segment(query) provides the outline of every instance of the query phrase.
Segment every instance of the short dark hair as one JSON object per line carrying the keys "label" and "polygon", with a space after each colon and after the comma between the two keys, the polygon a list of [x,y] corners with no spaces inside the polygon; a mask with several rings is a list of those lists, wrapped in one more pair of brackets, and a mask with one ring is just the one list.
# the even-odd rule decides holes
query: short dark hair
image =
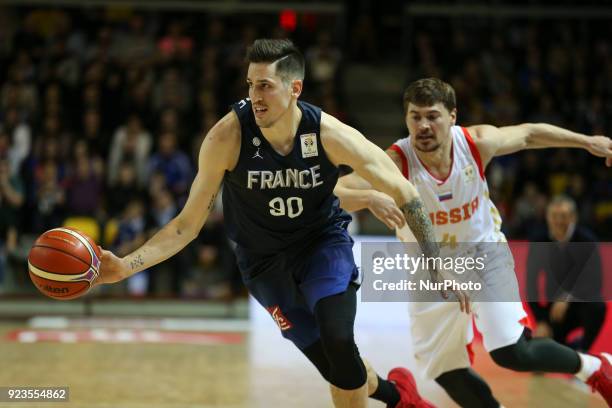
{"label": "short dark hair", "polygon": [[298,79],[303,80],[305,73],[305,63],[303,55],[290,39],[258,39],[248,48],[246,58],[248,63],[272,63],[277,62],[276,67],[276,73],[284,80]]}
{"label": "short dark hair", "polygon": [[419,106],[431,106],[441,102],[449,112],[456,108],[456,97],[455,92],[451,85],[437,78],[425,78],[412,82],[406,89],[403,96],[404,111],[407,111],[409,102]]}

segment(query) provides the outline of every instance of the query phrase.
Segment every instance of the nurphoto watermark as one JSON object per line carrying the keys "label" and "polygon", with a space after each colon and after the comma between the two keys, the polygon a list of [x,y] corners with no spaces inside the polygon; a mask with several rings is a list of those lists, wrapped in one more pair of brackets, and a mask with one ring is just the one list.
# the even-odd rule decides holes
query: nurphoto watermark
{"label": "nurphoto watermark", "polygon": [[[438,256],[425,256],[417,243],[385,242],[361,242],[361,266],[363,275],[362,290],[362,302],[432,302],[457,300],[452,296],[444,298],[440,292],[462,291],[473,301],[487,302],[552,301],[558,300],[591,302],[612,299],[612,291],[603,279],[606,265],[601,262],[601,256],[609,256],[612,246],[593,243],[570,243],[560,250],[558,243],[546,242],[511,244],[504,242],[456,243],[451,246],[442,244]],[[571,260],[562,258],[561,253],[570,253]],[[542,289],[542,275],[546,283]]]}

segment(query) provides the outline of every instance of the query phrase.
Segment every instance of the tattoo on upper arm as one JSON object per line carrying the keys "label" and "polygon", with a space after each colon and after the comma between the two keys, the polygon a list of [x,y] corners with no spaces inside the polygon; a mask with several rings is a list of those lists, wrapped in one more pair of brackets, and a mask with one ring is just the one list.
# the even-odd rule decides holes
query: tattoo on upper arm
{"label": "tattoo on upper arm", "polygon": [[210,211],[213,207],[215,202],[216,196],[216,194],[213,194],[209,203],[207,209],[208,210]]}
{"label": "tattoo on upper arm", "polygon": [[415,198],[400,207],[408,225],[415,236],[425,256],[434,257],[439,254],[439,246],[436,240],[432,224],[428,215],[420,198]]}
{"label": "tattoo on upper arm", "polygon": [[133,271],[139,267],[144,265],[144,261],[142,255],[138,254],[135,258],[130,261],[130,266]]}

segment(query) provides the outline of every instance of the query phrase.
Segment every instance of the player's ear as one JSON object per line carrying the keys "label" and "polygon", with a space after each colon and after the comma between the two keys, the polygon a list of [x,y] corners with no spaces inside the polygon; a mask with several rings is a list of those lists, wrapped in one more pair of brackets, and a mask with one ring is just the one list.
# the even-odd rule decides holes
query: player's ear
{"label": "player's ear", "polygon": [[457,109],[455,108],[453,108],[450,113],[450,118],[451,126],[454,126],[456,122],[457,116]]}
{"label": "player's ear", "polygon": [[297,98],[301,95],[302,90],[303,86],[303,80],[296,79],[291,81],[291,95]]}

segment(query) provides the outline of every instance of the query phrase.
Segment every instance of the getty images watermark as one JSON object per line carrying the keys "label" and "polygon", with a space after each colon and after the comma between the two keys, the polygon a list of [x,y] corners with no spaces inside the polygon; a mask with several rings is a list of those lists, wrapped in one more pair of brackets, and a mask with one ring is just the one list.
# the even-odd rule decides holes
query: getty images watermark
{"label": "getty images watermark", "polygon": [[[417,256],[412,256],[405,253],[392,256],[385,256],[379,251],[372,257],[372,274],[377,275],[382,275],[386,272],[402,271],[410,276],[414,276],[419,271],[425,270],[430,271],[434,270],[440,272],[440,277],[434,280],[430,275],[428,279],[401,279],[397,281],[386,281],[382,276],[378,279],[374,279],[372,283],[374,291],[451,291],[455,290],[470,291],[482,291],[482,282],[470,280],[462,281],[453,278],[453,274],[462,275],[469,271],[483,272],[486,266],[485,262],[487,255],[476,257],[465,256],[427,257],[423,255]],[[445,272],[451,272],[450,276]]]}
{"label": "getty images watermark", "polygon": [[[604,261],[612,258],[612,243],[587,243],[523,242],[517,243],[497,242],[463,243],[442,243],[439,255],[435,257],[425,257],[417,243],[386,242],[361,242],[362,299],[367,302],[434,302],[445,301],[440,291],[450,292],[460,290],[469,296],[472,301],[489,302],[547,301],[596,302],[612,300],[612,282],[605,278],[612,275],[612,263]],[[455,296],[449,296],[446,301],[456,301]],[[436,271],[439,275],[432,277],[430,271]]]}
{"label": "getty images watermark", "polygon": [[[474,301],[520,301],[520,296],[514,269],[513,257],[506,243],[453,243],[453,245],[442,245],[439,255],[434,257],[425,257],[417,243],[385,242],[379,243],[361,243],[361,266],[363,274],[362,291],[362,301],[385,302],[432,302],[445,301],[440,291],[451,293],[459,290],[466,294]],[[455,301],[454,297],[450,295],[446,301]],[[435,271],[436,275],[432,276],[431,271]]]}

